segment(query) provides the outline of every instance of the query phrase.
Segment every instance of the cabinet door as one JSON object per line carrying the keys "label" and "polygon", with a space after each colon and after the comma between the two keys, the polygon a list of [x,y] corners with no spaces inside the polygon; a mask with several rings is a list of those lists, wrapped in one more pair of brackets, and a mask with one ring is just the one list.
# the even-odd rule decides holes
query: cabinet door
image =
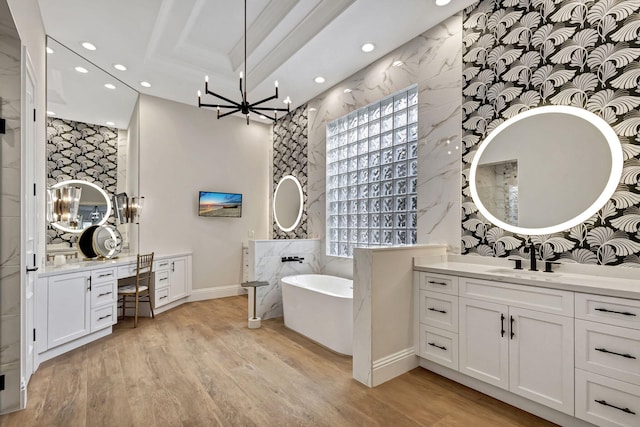
{"label": "cabinet door", "polygon": [[187,257],[182,258],[176,258],[171,260],[171,268],[169,284],[169,296],[170,301],[174,301],[187,295]]}
{"label": "cabinet door", "polygon": [[572,318],[513,307],[509,307],[510,334],[509,345],[509,367],[510,391],[514,393],[562,412],[573,415],[574,359],[574,335]]}
{"label": "cabinet door", "polygon": [[509,386],[509,371],[508,358],[509,354],[508,319],[508,306],[494,303],[464,298],[460,298],[459,321],[459,370],[463,373],[507,390]]}
{"label": "cabinet door", "polygon": [[47,319],[48,323],[48,349],[87,335],[90,331],[90,286],[88,274],[79,273],[55,276],[51,276],[48,281]]}

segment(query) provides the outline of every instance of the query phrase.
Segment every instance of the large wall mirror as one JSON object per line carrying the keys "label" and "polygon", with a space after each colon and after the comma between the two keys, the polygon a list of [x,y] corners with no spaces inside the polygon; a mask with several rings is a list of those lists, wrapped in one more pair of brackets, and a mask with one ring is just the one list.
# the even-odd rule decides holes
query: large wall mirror
{"label": "large wall mirror", "polygon": [[470,173],[470,188],[474,202],[485,218],[503,229],[521,234],[535,235],[548,234],[565,230],[583,222],[596,213],[613,194],[620,180],[623,163],[623,156],[620,142],[614,131],[603,119],[581,108],[565,106],[547,106],[533,109],[509,119],[494,130],[481,144],[472,162]]}
{"label": "large wall mirror", "polygon": [[291,175],[285,175],[279,182],[274,193],[273,212],[275,221],[279,228],[284,232],[292,231],[299,223],[302,216],[303,208],[303,194],[301,185],[297,178]]}
{"label": "large wall mirror", "polygon": [[[107,223],[117,225],[110,205],[112,196],[119,193],[138,194],[138,186],[138,92],[114,76],[99,68],[69,48],[48,36],[47,48],[47,184],[49,188],[71,184],[80,185],[82,189],[79,212],[82,221],[74,230],[49,224],[47,230],[47,252],[58,253],[60,247],[69,247],[77,241],[77,233],[89,226]],[[125,247],[130,246],[134,251],[137,246],[137,229],[131,229],[131,225],[118,225]]]}

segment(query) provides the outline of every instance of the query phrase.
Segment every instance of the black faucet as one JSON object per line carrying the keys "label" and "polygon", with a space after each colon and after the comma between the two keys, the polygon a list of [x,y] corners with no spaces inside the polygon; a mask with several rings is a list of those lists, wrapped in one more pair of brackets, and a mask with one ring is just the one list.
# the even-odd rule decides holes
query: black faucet
{"label": "black faucet", "polygon": [[288,256],[290,257],[281,257],[281,262],[297,262],[302,263],[302,262],[304,259],[304,257],[292,256]]}
{"label": "black faucet", "polygon": [[534,243],[530,242],[529,246],[527,251],[530,253],[530,271],[538,271],[537,269],[536,248]]}

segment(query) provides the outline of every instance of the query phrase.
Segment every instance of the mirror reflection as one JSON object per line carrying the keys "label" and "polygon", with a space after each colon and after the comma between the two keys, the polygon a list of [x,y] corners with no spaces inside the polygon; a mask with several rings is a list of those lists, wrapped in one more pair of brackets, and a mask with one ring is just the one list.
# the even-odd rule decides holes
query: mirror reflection
{"label": "mirror reflection", "polygon": [[93,225],[102,225],[106,223],[110,216],[112,211],[111,203],[105,191],[95,184],[80,180],[71,180],[67,181],[62,181],[52,186],[52,189],[64,187],[79,187],[81,191],[77,209],[74,213],[73,224],[61,222],[51,222],[51,225],[58,230],[68,233],[80,233],[85,229]]}
{"label": "mirror reflection", "polygon": [[[138,93],[115,77],[94,65],[52,38],[47,37],[47,184],[51,187],[63,182],[76,181],[84,183],[78,213],[79,223],[76,229],[52,226],[47,229],[48,252],[60,247],[68,248],[77,241],[77,233],[90,226],[108,223],[116,225],[115,219],[111,214],[111,198],[116,194],[124,192],[137,193],[137,152],[138,148],[137,121],[137,108]],[[132,236],[124,225],[118,227],[127,246]]]}
{"label": "mirror reflection", "polygon": [[278,226],[282,231],[287,232],[293,230],[298,224],[301,218],[303,207],[303,197],[302,188],[297,178],[291,175],[287,175],[280,180],[276,188],[274,196],[274,218]]}
{"label": "mirror reflection", "polygon": [[622,168],[622,153],[619,140],[610,126],[596,115],[576,107],[550,106],[533,109],[508,120],[491,133],[481,145],[472,162],[470,178],[470,186],[474,201],[481,212],[488,220],[504,229],[523,234],[545,234],[565,230],[585,220],[599,210],[612,195],[620,179]]}

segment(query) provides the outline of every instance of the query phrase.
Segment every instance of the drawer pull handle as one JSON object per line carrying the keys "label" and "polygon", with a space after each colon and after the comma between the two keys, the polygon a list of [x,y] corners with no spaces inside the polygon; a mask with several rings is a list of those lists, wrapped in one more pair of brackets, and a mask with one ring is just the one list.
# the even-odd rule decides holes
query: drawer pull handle
{"label": "drawer pull handle", "polygon": [[165,299],[169,296],[163,296],[159,298],[160,300]]}
{"label": "drawer pull handle", "polygon": [[444,314],[448,313],[444,310],[437,309],[435,308],[429,307],[428,310],[441,313]]}
{"label": "drawer pull handle", "polygon": [[618,353],[616,352],[610,351],[604,348],[595,348],[596,351],[599,351],[604,353],[611,354],[619,356],[630,359],[636,359],[636,357],[629,354]]}
{"label": "drawer pull handle", "polygon": [[619,314],[627,316],[631,316],[635,317],[637,315],[634,313],[628,312],[624,312],[606,309],[607,308],[595,308],[594,310],[608,313],[612,313]]}
{"label": "drawer pull handle", "polygon": [[505,317],[503,313],[501,313],[501,337],[504,337],[505,332],[506,332],[504,327],[504,323]]}
{"label": "drawer pull handle", "polygon": [[108,292],[99,294],[98,297],[106,296],[112,294],[112,291],[110,291]]}
{"label": "drawer pull handle", "polygon": [[112,273],[108,273],[106,274],[102,274],[98,275],[98,278],[108,277],[112,276]]}
{"label": "drawer pull handle", "polygon": [[436,284],[444,286],[447,286],[448,284],[444,282],[433,281],[429,280],[428,283],[432,284]]}
{"label": "drawer pull handle", "polygon": [[168,265],[170,263],[166,262],[168,263],[159,264],[159,267],[163,267]]}
{"label": "drawer pull handle", "polygon": [[431,342],[432,343],[428,343],[428,345],[438,348],[445,351],[447,350],[446,347],[442,346],[436,344]]}
{"label": "drawer pull handle", "polygon": [[113,315],[109,314],[98,318],[98,321],[108,318],[112,316]]}
{"label": "drawer pull handle", "polygon": [[602,405],[611,407],[617,409],[621,411],[630,414],[635,415],[637,414],[628,408],[622,408],[608,403],[604,400],[597,400],[597,399],[594,401]]}
{"label": "drawer pull handle", "polygon": [[168,280],[168,278],[162,278],[158,281],[164,281]]}

